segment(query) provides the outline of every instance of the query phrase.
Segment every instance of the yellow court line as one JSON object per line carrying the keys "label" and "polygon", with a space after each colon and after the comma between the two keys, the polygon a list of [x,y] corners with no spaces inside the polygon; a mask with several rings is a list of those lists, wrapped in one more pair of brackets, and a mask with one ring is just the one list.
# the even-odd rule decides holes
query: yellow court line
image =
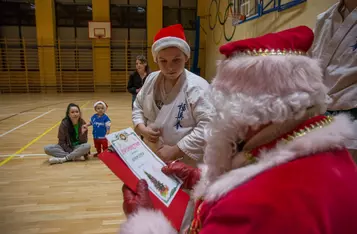
{"label": "yellow court line", "polygon": [[[0,167],[7,163],[9,161],[17,155],[21,153],[30,146],[36,142],[44,136],[49,132],[58,126],[62,121],[61,119],[59,122],[58,122],[53,126],[48,129],[43,133],[34,139],[19,150],[17,151],[13,154],[4,160],[0,162]],[[82,108],[88,104],[90,102],[88,101],[79,108]]]}

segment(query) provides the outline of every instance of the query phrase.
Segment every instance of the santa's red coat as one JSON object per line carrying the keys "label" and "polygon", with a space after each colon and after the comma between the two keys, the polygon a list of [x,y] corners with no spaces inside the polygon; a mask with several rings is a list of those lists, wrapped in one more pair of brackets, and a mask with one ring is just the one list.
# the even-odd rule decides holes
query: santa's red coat
{"label": "santa's red coat", "polygon": [[207,233],[272,234],[357,234],[357,172],[349,154],[346,150],[320,153],[284,164],[262,173],[250,181],[239,186],[217,201],[210,203],[204,202],[201,208],[201,216],[202,228],[199,233]]}
{"label": "santa's red coat", "polygon": [[[258,163],[233,170],[221,176],[213,182],[207,184],[204,175],[196,187],[194,195],[196,198],[203,197],[203,202],[197,204],[194,222],[198,227],[195,233],[206,234],[222,234],[226,233],[249,234],[357,234],[357,168],[350,155],[343,146],[345,140],[351,132],[352,125],[346,116],[338,116],[332,123],[327,126],[300,137],[285,145],[279,145],[261,153]],[[149,234],[154,233],[166,234],[177,233],[160,211],[146,210],[142,209],[130,216],[126,222],[122,224],[120,233],[124,234],[135,233]],[[188,230],[181,230],[182,234]]]}

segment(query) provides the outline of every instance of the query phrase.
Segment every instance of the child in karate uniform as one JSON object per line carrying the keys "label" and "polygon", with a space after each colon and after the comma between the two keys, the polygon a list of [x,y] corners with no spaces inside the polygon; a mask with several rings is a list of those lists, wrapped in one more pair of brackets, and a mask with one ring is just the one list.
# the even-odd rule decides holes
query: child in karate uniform
{"label": "child in karate uniform", "polygon": [[98,101],[94,104],[94,108],[96,112],[91,118],[89,124],[88,122],[87,127],[89,126],[93,126],[93,134],[94,144],[97,151],[97,154],[93,155],[96,156],[102,152],[103,151],[107,150],[108,146],[108,144],[107,140],[105,136],[110,133],[111,120],[110,119],[105,113],[108,107],[106,103],[102,101]]}
{"label": "child in karate uniform", "polygon": [[320,61],[320,66],[324,75],[323,80],[328,89],[328,94],[332,101],[328,105],[326,114],[331,115],[336,115],[342,113],[349,114],[354,121],[355,135],[346,141],[346,146],[357,164],[357,0],[341,0],[318,16],[314,33],[314,42],[309,52],[311,57]]}

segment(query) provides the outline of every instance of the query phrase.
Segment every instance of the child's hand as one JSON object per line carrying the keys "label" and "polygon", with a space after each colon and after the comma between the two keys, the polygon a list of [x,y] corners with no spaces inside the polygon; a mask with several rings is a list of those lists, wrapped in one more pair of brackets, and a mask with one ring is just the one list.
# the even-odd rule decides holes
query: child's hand
{"label": "child's hand", "polygon": [[115,152],[115,148],[114,150],[113,146],[110,145],[107,150],[109,151],[107,152]]}
{"label": "child's hand", "polygon": [[159,140],[159,138],[161,135],[161,133],[159,129],[154,129],[150,127],[145,127],[142,133],[142,134],[144,137],[145,138],[150,142],[155,143]]}
{"label": "child's hand", "polygon": [[82,128],[82,133],[84,133],[88,131],[88,126],[87,125],[83,125]]}

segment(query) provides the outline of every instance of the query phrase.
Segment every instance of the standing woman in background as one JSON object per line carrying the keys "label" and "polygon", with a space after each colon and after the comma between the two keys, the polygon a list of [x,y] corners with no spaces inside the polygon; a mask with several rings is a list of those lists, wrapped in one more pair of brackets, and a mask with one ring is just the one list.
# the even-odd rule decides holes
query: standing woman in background
{"label": "standing woman in background", "polygon": [[149,68],[147,60],[145,56],[143,55],[138,55],[136,58],[136,71],[131,74],[128,82],[127,89],[132,95],[132,107],[133,109],[133,104],[135,100],[137,95],[141,88],[143,86],[147,76],[149,75]]}

